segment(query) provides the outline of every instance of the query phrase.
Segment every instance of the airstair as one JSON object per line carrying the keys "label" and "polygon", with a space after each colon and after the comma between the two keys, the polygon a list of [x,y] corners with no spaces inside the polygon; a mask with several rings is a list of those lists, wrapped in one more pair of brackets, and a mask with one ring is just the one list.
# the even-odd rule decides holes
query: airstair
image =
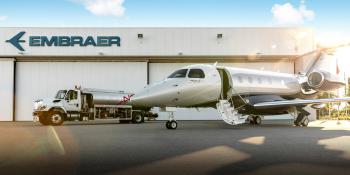
{"label": "airstair", "polygon": [[216,105],[218,111],[221,119],[227,123],[231,125],[236,125],[245,123],[247,116],[244,116],[238,113],[238,112],[231,103],[227,100],[220,100]]}

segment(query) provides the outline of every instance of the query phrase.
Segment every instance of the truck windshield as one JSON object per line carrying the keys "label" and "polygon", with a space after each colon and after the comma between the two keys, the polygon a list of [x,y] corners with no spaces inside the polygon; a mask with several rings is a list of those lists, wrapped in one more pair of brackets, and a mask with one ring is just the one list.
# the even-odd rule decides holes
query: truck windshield
{"label": "truck windshield", "polygon": [[58,99],[64,99],[65,95],[67,92],[67,90],[59,90],[56,95],[55,98]]}

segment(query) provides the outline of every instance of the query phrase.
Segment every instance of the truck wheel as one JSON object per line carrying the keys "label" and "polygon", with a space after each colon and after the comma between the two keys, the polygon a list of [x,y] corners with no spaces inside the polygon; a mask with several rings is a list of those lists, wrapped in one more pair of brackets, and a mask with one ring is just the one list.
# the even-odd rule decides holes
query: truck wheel
{"label": "truck wheel", "polygon": [[141,113],[137,112],[135,112],[134,114],[133,112],[132,122],[135,123],[140,123],[144,122],[144,117]]}
{"label": "truck wheel", "polygon": [[62,125],[64,121],[63,115],[59,112],[52,112],[51,116],[50,114],[51,124],[54,126]]}
{"label": "truck wheel", "polygon": [[43,125],[45,126],[50,125],[50,121],[48,117],[41,116],[40,118],[39,116],[39,122]]}

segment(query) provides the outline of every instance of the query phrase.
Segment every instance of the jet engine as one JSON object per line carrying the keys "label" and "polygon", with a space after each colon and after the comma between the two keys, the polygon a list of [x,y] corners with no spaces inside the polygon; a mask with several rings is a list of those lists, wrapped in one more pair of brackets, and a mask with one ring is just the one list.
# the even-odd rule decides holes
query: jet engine
{"label": "jet engine", "polygon": [[307,77],[307,83],[309,87],[310,88],[316,90],[323,90],[325,91],[337,89],[342,87],[345,85],[344,81],[341,81],[338,77],[331,74],[331,73],[324,71],[313,71],[315,72],[311,72]]}
{"label": "jet engine", "polygon": [[314,89],[317,89],[321,87],[324,83],[325,77],[323,73],[319,72],[313,72],[309,74],[307,78],[307,82],[310,87]]}

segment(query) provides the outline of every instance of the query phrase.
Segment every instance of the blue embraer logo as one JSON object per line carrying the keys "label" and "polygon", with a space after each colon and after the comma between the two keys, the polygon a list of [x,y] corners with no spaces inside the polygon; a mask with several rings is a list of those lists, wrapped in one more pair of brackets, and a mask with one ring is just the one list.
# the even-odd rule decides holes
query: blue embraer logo
{"label": "blue embraer logo", "polygon": [[[119,36],[98,36],[95,38],[91,36],[88,36],[85,38],[81,36],[53,36],[49,37],[45,36],[29,36],[29,46],[33,47],[42,46],[49,46],[66,47],[78,45],[79,46],[84,46],[105,47],[109,47],[113,45],[120,47],[120,44],[121,40]],[[26,42],[25,40],[21,40],[21,39],[25,33],[25,32],[22,31],[10,39],[5,41],[10,43],[19,50],[21,51],[25,51],[23,47],[22,47],[20,43],[22,43]]]}
{"label": "blue embraer logo", "polygon": [[24,51],[23,47],[20,45],[20,42],[25,42],[24,40],[20,40],[20,39],[25,33],[26,32],[21,32],[19,33],[9,40],[6,40],[6,42],[8,42],[12,44],[14,46],[21,51]]}

